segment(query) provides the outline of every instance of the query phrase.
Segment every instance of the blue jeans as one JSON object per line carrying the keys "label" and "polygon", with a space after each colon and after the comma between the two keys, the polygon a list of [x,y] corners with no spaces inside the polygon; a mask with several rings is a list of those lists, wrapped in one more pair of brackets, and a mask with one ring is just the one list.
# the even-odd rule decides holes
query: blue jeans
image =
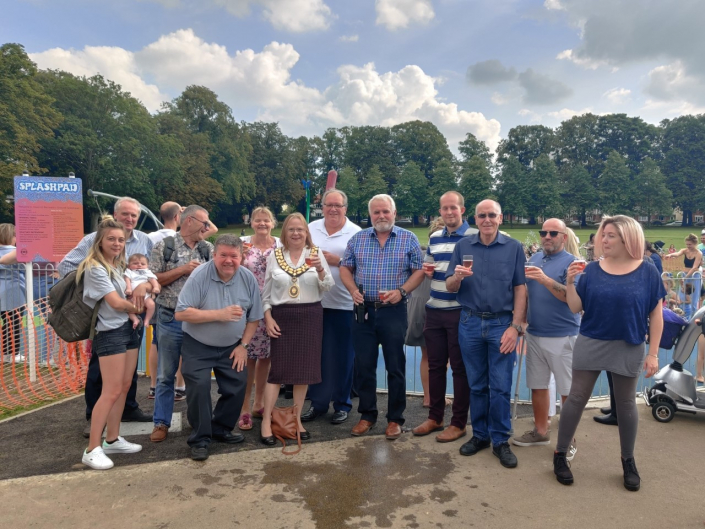
{"label": "blue jeans", "polygon": [[155,393],[154,420],[155,426],[162,424],[170,428],[174,405],[174,393],[175,377],[179,366],[183,337],[182,322],[174,320],[174,311],[158,305],[157,310],[158,359],[157,382]]}
{"label": "blue jeans", "polygon": [[318,412],[327,412],[332,399],[335,411],[351,412],[352,404],[350,397],[352,386],[355,353],[353,348],[351,336],[353,321],[353,310],[323,309],[323,331],[321,365],[322,382],[309,386],[308,394],[314,409]]}
{"label": "blue jeans", "polygon": [[506,354],[500,353],[500,341],[503,334],[512,322],[511,314],[489,319],[484,319],[477,316],[471,316],[466,310],[462,310],[459,327],[459,340],[463,359],[466,369],[470,391],[470,412],[473,435],[482,440],[490,439],[495,446],[508,441],[511,428],[511,418],[510,399],[513,370],[516,359],[516,351]]}

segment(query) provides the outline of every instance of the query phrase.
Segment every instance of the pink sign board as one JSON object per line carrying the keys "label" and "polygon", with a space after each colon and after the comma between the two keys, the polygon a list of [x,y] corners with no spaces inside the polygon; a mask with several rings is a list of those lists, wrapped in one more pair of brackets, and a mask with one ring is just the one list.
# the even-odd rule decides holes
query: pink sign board
{"label": "pink sign board", "polygon": [[15,217],[17,258],[18,262],[59,262],[83,238],[82,180],[74,178],[14,176]]}

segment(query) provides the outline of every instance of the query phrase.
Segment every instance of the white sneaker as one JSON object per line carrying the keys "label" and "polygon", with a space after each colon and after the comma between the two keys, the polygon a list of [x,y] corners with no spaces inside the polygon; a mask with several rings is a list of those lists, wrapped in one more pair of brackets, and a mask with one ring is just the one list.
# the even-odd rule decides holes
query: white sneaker
{"label": "white sneaker", "polygon": [[577,448],[575,444],[575,439],[574,439],[570,446],[566,455],[566,460],[571,462],[574,458],[577,452]]}
{"label": "white sneaker", "polygon": [[102,449],[105,454],[122,453],[136,453],[141,451],[142,447],[141,445],[129,442],[119,435],[117,439],[113,444],[108,444],[106,440],[104,440],[102,445]]}
{"label": "white sneaker", "polygon": [[82,459],[82,463],[96,470],[106,470],[112,468],[114,464],[111,459],[106,456],[105,453],[101,447],[96,447],[90,452],[84,451]]}

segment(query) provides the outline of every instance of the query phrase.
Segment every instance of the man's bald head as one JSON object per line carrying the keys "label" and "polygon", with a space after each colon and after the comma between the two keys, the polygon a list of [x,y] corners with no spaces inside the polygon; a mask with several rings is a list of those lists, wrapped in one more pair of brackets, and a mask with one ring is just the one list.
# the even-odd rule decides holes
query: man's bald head
{"label": "man's bald head", "polygon": [[162,219],[165,224],[174,222],[178,225],[179,218],[181,211],[181,207],[177,202],[169,201],[162,204],[159,212]]}

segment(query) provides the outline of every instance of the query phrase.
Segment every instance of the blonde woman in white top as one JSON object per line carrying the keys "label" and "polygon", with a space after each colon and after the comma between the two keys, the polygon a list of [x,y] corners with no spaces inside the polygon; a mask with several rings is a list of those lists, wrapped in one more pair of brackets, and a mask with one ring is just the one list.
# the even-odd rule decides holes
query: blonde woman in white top
{"label": "blonde woman in white top", "polygon": [[323,296],[334,284],[328,265],[312,242],[307,223],[300,213],[289,215],[283,224],[281,238],[282,248],[278,248],[268,256],[264,289],[262,293],[265,324],[271,340],[271,366],[265,391],[265,403],[260,440],[269,447],[276,443],[271,431],[271,415],[281,384],[294,384],[294,402],[298,409],[298,426],[302,439],[310,439],[310,434],[302,428],[300,417],[308,385],[321,382],[321,359],[323,310],[320,302]]}

